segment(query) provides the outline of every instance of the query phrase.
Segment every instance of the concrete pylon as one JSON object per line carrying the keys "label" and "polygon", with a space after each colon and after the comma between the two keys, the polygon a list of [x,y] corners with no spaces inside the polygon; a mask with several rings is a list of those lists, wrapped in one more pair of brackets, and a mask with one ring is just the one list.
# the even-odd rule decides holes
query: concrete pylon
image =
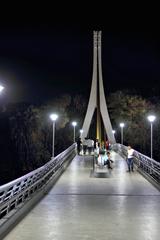
{"label": "concrete pylon", "polygon": [[101,125],[99,121],[100,121],[100,117],[98,114],[99,111],[101,114],[104,126],[108,139],[111,144],[116,143],[114,135],[112,131],[112,128],[109,116],[106,102],[105,97],[103,83],[102,70],[101,49],[101,31],[94,31],[93,34],[93,69],[92,82],[90,96],[86,114],[83,125],[82,141],[85,137],[87,137],[92,118],[94,113],[95,109],[97,109],[97,133],[96,138],[101,138],[101,129],[100,131]]}

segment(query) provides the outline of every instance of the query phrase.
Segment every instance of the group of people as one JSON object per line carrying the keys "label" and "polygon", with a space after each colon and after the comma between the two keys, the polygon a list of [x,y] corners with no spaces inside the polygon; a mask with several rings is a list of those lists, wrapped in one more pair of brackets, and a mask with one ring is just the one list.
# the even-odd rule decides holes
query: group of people
{"label": "group of people", "polygon": [[[103,142],[100,147],[100,144],[97,139],[96,141],[95,141],[89,138],[85,138],[83,142],[82,141],[80,137],[77,142],[77,151],[78,155],[84,155],[88,154],[89,155],[94,154],[96,160],[96,164],[99,166],[108,166],[108,168],[112,169],[113,167],[113,160],[111,159],[110,152],[110,144],[108,140],[105,143]],[[129,145],[127,149],[127,159],[128,172],[134,171],[133,167],[134,149],[132,149],[130,145]]]}
{"label": "group of people", "polygon": [[89,138],[85,138],[83,141],[83,143],[80,137],[77,142],[77,151],[78,155],[87,155],[85,154],[92,155],[90,154],[94,153],[94,140],[93,140]]}
{"label": "group of people", "polygon": [[97,166],[104,167],[102,166],[107,167],[109,167],[107,168],[112,169],[113,167],[113,159],[112,161],[110,152],[103,148],[101,149],[97,149],[97,151],[95,153],[95,157]]}
{"label": "group of people", "polygon": [[104,142],[101,143],[101,145],[97,139],[95,141],[92,139],[86,137],[83,141],[83,143],[80,137],[77,142],[77,151],[78,155],[91,155],[93,154],[95,149],[100,149],[100,144],[102,149],[104,148],[109,151],[110,149],[110,144],[108,140],[104,143]]}
{"label": "group of people", "polygon": [[95,161],[98,167],[99,166],[103,166],[107,167],[108,165],[108,168],[112,169],[112,166],[113,160],[111,160],[110,153],[110,145],[108,139],[106,142],[102,142],[101,145],[97,139],[95,141],[89,138],[85,138],[83,142],[82,141],[80,137],[77,142],[77,151],[78,155],[94,155],[96,160]]}
{"label": "group of people", "polygon": [[[105,149],[107,148],[104,148],[104,146],[101,148],[97,148],[96,151],[95,155],[96,157],[96,161],[97,165],[102,166],[108,166],[108,168],[112,169],[113,167],[113,160],[111,158],[110,152]],[[127,172],[132,172],[130,171],[134,172],[134,149],[129,145],[127,148],[127,157],[126,159],[128,168]]]}

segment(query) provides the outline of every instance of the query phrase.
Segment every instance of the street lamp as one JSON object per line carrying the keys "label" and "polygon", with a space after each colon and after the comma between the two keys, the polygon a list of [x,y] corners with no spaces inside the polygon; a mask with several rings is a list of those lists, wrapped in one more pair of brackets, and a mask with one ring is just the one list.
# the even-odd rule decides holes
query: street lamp
{"label": "street lamp", "polygon": [[114,135],[116,131],[114,130],[112,130],[113,135]]}
{"label": "street lamp", "polygon": [[75,127],[77,126],[77,122],[73,121],[72,124],[72,125],[74,129],[74,136],[73,140],[75,143]]}
{"label": "street lamp", "polygon": [[80,138],[82,138],[83,130],[84,129],[80,129]]}
{"label": "street lamp", "polygon": [[120,123],[121,131],[121,144],[123,144],[123,133],[124,123]]}
{"label": "street lamp", "polygon": [[54,147],[55,133],[55,123],[58,117],[58,115],[56,114],[52,114],[51,113],[50,118],[53,122],[53,136],[52,149],[52,158],[54,158]]}
{"label": "street lamp", "polygon": [[4,88],[1,84],[0,87],[0,94],[4,89]]}
{"label": "street lamp", "polygon": [[148,120],[151,124],[151,158],[152,160],[152,155],[153,149],[152,144],[153,146],[153,127],[152,127],[154,120],[155,122],[156,116],[152,115],[150,115],[146,118],[148,118]]}

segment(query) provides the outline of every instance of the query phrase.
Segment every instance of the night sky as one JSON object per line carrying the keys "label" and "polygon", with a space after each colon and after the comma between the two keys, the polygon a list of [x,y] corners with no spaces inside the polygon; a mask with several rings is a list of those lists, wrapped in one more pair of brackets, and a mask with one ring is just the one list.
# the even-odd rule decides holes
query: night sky
{"label": "night sky", "polygon": [[22,101],[35,103],[47,101],[63,93],[76,94],[83,94],[89,99],[90,88],[92,76],[93,30],[102,30],[102,56],[104,85],[106,94],[126,88],[134,89],[140,94],[146,97],[154,95],[160,95],[160,38],[157,34],[157,32],[144,30],[140,31],[131,31],[111,30],[103,25],[94,26],[94,24],[90,25],[49,24],[45,23],[34,24],[28,23],[28,24],[0,25],[0,83],[6,87],[2,97],[8,102],[18,102]]}

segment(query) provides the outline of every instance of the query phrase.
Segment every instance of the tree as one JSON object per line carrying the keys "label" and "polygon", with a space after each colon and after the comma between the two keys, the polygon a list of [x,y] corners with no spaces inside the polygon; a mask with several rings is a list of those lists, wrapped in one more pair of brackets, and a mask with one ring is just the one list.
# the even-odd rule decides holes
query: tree
{"label": "tree", "polygon": [[149,134],[148,133],[149,129],[148,128],[146,119],[147,115],[150,111],[154,109],[154,105],[149,101],[148,101],[140,96],[136,95],[132,95],[126,94],[127,93],[120,91],[116,91],[118,92],[113,93],[110,95],[108,100],[109,104],[109,110],[113,124],[113,126],[117,126],[119,129],[119,125],[120,121],[125,123],[124,136],[124,141],[126,144],[130,144],[135,147],[139,150],[143,152],[147,152],[148,147],[147,143],[148,143]]}
{"label": "tree", "polygon": [[[58,113],[59,117],[56,123],[55,148],[55,155],[61,152],[73,143],[72,131],[69,127],[72,117],[70,109],[72,106],[72,100],[70,95],[63,95],[57,98],[56,98],[51,101],[44,104],[40,106],[36,106],[25,104],[18,104],[10,111],[9,118],[11,135],[12,143],[18,155],[17,162],[18,160],[19,174],[21,175],[26,173],[44,164],[50,160],[52,151],[52,122],[49,117],[52,112]],[[74,114],[76,117],[76,112]]]}

